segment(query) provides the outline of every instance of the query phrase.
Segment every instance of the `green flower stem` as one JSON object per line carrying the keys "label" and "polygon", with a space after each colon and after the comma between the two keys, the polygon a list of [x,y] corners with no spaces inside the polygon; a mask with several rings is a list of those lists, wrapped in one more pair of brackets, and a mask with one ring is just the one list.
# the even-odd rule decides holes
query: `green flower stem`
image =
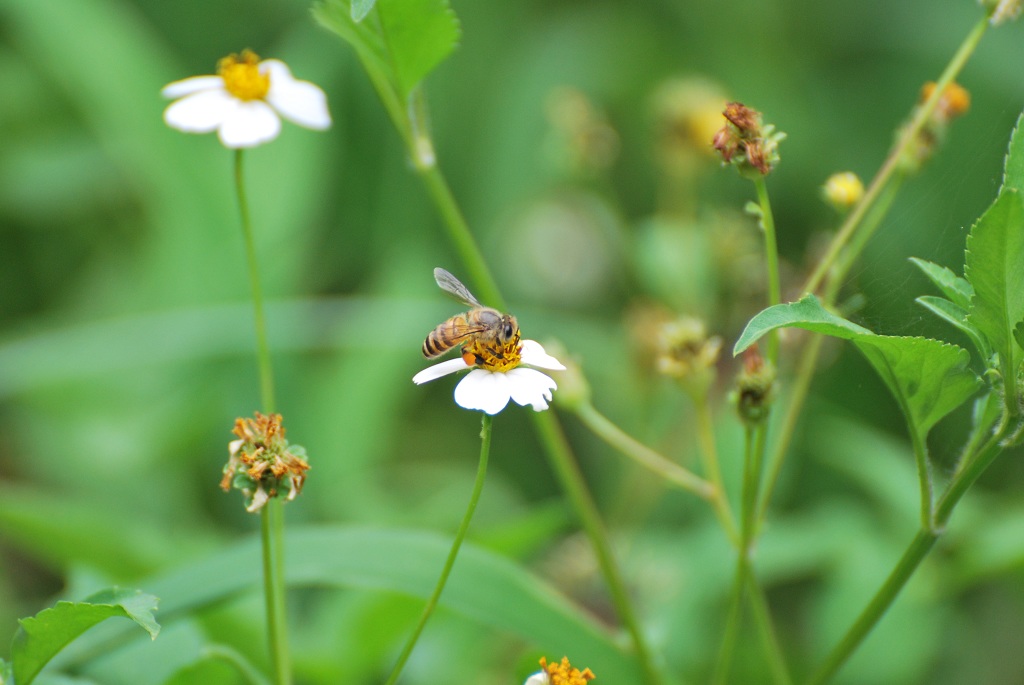
{"label": "green flower stem", "polygon": [[278,496],[269,500],[261,510],[261,536],[263,556],[263,568],[264,590],[272,671],[275,685],[289,685],[291,681],[290,659],[286,623],[284,566],[283,561],[283,502]]}
{"label": "green flower stem", "polygon": [[919,434],[912,422],[908,420],[908,429],[910,436],[918,473],[920,496],[920,507],[921,527],[925,529],[932,527],[934,503],[933,485],[925,437]]}
{"label": "green flower stem", "polygon": [[719,465],[719,461],[714,432],[714,423],[706,395],[693,394],[691,397],[695,404],[697,433],[704,470],[714,489],[715,497],[712,501],[717,516],[730,541],[738,549],[740,545],[739,535],[723,482]]}
{"label": "green flower stem", "polygon": [[661,477],[670,483],[703,499],[713,503],[716,498],[716,489],[712,484],[639,442],[625,432],[615,424],[597,411],[590,402],[583,402],[575,409],[577,417],[596,435],[608,444],[640,465]]}
{"label": "green flower stem", "polygon": [[595,503],[591,498],[561,427],[551,412],[540,412],[532,414],[534,425],[565,491],[580,519],[594,549],[597,560],[620,618],[632,638],[638,659],[644,671],[644,682],[650,685],[659,685],[664,682],[664,677],[656,666],[634,611],[624,582],[612,551],[605,528]]}
{"label": "green flower stem", "polygon": [[791,685],[793,681],[771,620],[770,610],[763,590],[758,582],[749,565],[745,565],[748,597],[752,615],[761,637],[773,679],[776,685]]}
{"label": "green flower stem", "polygon": [[[779,271],[779,265],[775,225],[764,176],[758,175],[753,179],[761,211],[761,225],[764,231],[765,243],[765,252],[767,272],[768,306],[773,306],[781,303],[781,289]],[[776,365],[778,354],[778,334],[776,330],[769,335],[766,347],[766,358],[772,365]]]}
{"label": "green flower stem", "polygon": [[[550,412],[534,413],[534,425],[572,505],[575,509],[595,550],[603,576],[626,628],[631,635],[638,656],[650,684],[657,685],[663,682],[660,672],[655,669],[651,653],[641,632],[596,507],[588,492],[584,481],[572,458],[572,454],[556,419]],[[482,301],[502,310],[507,309],[505,302],[444,176],[432,158],[427,165],[416,153],[424,145],[422,141],[412,143],[409,151],[416,163],[415,167],[442,219],[447,236],[456,249]],[[425,125],[410,126],[421,137],[429,136]],[[422,106],[409,109],[410,114],[421,116]]]}
{"label": "green flower stem", "polygon": [[790,391],[785,411],[772,452],[767,462],[767,477],[761,493],[758,508],[758,521],[764,521],[768,507],[782,469],[789,446],[804,405],[816,368],[824,336],[813,334],[800,356],[800,363]]}
{"label": "green flower stem", "polygon": [[763,423],[757,426],[746,426],[744,433],[744,465],[742,486],[740,535],[737,553],[736,567],[730,600],[730,608],[719,654],[714,683],[726,682],[735,641],[737,636],[744,597],[747,585],[758,585],[752,569],[753,544],[755,540],[757,503],[764,446],[763,439],[758,436],[764,436]]}
{"label": "green flower stem", "polygon": [[831,651],[823,664],[808,681],[808,685],[821,685],[829,680],[842,666],[886,612],[907,582],[943,533],[956,506],[966,492],[1002,451],[1004,439],[1012,432],[1012,422],[1004,420],[996,432],[975,455],[970,456],[964,469],[951,481],[938,501],[932,523],[922,526],[885,582],[837,645]]}
{"label": "green flower stem", "polygon": [[812,292],[816,290],[844,247],[848,243],[882,190],[898,167],[901,159],[920,132],[935,108],[947,85],[955,80],[976,48],[989,25],[989,19],[987,15],[973,27],[941,74],[931,95],[917,110],[911,122],[904,130],[898,141],[869,185],[861,201],[848,216],[829,246],[828,250],[804,285],[803,292]]}
{"label": "green flower stem", "polygon": [[468,505],[434,590],[422,612],[420,619],[399,657],[385,685],[393,685],[398,679],[422,632],[437,604],[456,560],[457,556],[470,524],[482,492],[488,463],[491,439],[493,417],[485,413],[482,420],[481,439],[481,448],[476,478]]}
{"label": "green flower stem", "polygon": [[732,657],[738,635],[745,587],[745,574],[743,570],[746,560],[741,550],[738,554],[737,566],[734,577],[725,627],[723,631],[723,636],[712,681],[713,685],[726,685],[732,661]]}
{"label": "green flower stem", "polygon": [[884,218],[888,213],[907,175],[901,171],[896,171],[881,191],[878,198],[862,221],[861,228],[852,238],[848,248],[839,259],[829,277],[829,281],[834,282],[836,287],[831,287],[831,283],[825,287],[827,292],[837,292],[839,286],[878,228]]}
{"label": "green flower stem", "polygon": [[[291,681],[290,657],[287,639],[283,561],[283,520],[282,501],[277,498],[272,498],[261,510],[261,535],[268,637],[272,668],[276,685],[289,685]],[[269,414],[275,411],[273,376],[267,336],[256,249],[244,180],[244,157],[242,148],[235,153],[235,182],[248,266],[253,304],[262,410]]]}
{"label": "green flower stem", "polygon": [[766,437],[766,420],[756,426],[745,428],[745,452],[741,499],[740,549],[742,554],[750,558],[757,533],[758,522],[757,517],[759,495],[761,488]]}
{"label": "green flower stem", "polygon": [[949,484],[939,499],[935,509],[935,527],[940,530],[944,529],[955,507],[966,492],[999,455],[1004,447],[1004,440],[1012,433],[1015,428],[1014,422],[1010,420],[1008,416],[1004,416],[999,428],[984,444],[975,455],[966,458],[963,466]]}
{"label": "green flower stem", "polygon": [[244,181],[243,164],[243,149],[237,149],[235,156],[235,181],[247,260],[254,311],[254,315],[262,410],[268,414],[275,412],[274,386],[271,360],[267,338],[262,291],[260,283],[260,275],[250,215]]}
{"label": "green flower stem", "polygon": [[808,680],[808,685],[820,685],[826,683],[839,669],[859,646],[862,641],[888,609],[904,586],[931,549],[938,537],[934,531],[920,530],[911,542],[898,563],[879,590],[838,644],[830,653],[825,662]]}

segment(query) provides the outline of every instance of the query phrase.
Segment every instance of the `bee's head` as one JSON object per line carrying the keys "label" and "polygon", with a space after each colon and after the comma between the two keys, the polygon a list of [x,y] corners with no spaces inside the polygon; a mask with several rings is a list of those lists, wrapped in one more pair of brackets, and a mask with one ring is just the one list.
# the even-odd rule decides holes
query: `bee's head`
{"label": "bee's head", "polygon": [[518,325],[514,316],[510,315],[504,315],[501,321],[498,336],[501,343],[506,344],[513,342],[519,331]]}

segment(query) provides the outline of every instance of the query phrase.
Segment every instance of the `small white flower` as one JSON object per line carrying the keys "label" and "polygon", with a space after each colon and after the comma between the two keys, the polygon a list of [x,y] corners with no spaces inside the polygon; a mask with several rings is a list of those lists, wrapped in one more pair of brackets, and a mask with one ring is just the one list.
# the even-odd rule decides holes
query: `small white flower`
{"label": "small white flower", "polygon": [[163,88],[162,96],[176,100],[164,111],[164,120],[171,127],[188,133],[207,133],[216,131],[222,143],[232,149],[253,147],[272,140],[280,133],[280,116],[309,129],[324,130],[331,125],[324,92],[312,83],[295,79],[287,65],[278,60],[261,60],[251,51],[245,49],[240,56],[232,55],[219,61],[217,75],[199,76],[174,82]]}
{"label": "small white flower", "polygon": [[[456,386],[454,395],[456,403],[466,409],[483,411],[492,415],[501,412],[511,399],[521,406],[530,405],[536,411],[546,410],[557,385],[553,379],[537,370],[520,366],[504,371],[494,371],[470,366],[461,357],[439,363],[425,369],[413,377],[413,383],[420,384],[463,370],[473,368]],[[546,353],[540,344],[532,340],[522,340],[520,364],[555,370],[565,370],[564,366],[556,359]]]}

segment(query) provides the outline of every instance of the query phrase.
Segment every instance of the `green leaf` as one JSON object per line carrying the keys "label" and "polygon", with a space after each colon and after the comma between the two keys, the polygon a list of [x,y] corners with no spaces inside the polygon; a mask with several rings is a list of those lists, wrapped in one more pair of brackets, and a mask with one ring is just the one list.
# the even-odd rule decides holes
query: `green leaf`
{"label": "green leaf", "polygon": [[734,354],[738,354],[768,332],[783,327],[796,327],[849,340],[864,354],[894,395],[908,421],[911,430],[924,436],[936,422],[968,399],[979,388],[980,380],[967,367],[969,356],[967,351],[957,346],[926,338],[882,336],[835,315],[823,308],[814,295],[807,295],[798,302],[773,306],[759,313],[747,325],[734,349]]}
{"label": "green leaf", "polygon": [[1012,189],[1024,195],[1024,113],[1019,118],[1012,134],[1005,161],[1004,174],[1002,189]]}
{"label": "green leaf", "polygon": [[910,261],[918,267],[947,298],[960,307],[966,310],[970,308],[970,304],[974,291],[970,283],[965,279],[957,275],[951,270],[947,268],[922,259],[911,257]]}
{"label": "green leaf", "polygon": [[[377,86],[381,87],[380,79],[384,79],[396,95],[406,104],[410,95],[423,79],[454,50],[460,37],[459,23],[447,0],[360,0],[326,0],[314,9],[316,20],[352,45]],[[363,22],[355,18],[368,4],[372,5],[372,11]]]}
{"label": "green leaf", "polygon": [[[545,581],[511,561],[467,541],[461,551],[439,604],[486,627],[519,637],[549,653],[572,654],[611,682],[637,682],[639,667],[634,655],[598,620]],[[284,573],[290,587],[353,588],[401,593],[425,599],[430,595],[451,544],[451,536],[425,532],[352,526],[289,526]],[[255,536],[144,582],[163,598],[161,614],[165,623],[244,592],[259,592],[262,577],[259,537]],[[82,644],[70,658],[71,665],[83,662],[104,646]]]}
{"label": "green leaf", "polygon": [[965,272],[975,291],[968,319],[988,340],[993,350],[1000,355],[1004,378],[1014,379],[1022,358],[1022,349],[1014,339],[1013,330],[1024,318],[1024,205],[1016,191],[1005,189],[974,225],[968,237]]}
{"label": "green leaf", "polygon": [[975,346],[983,360],[986,364],[991,356],[991,351],[985,338],[967,319],[968,311],[959,305],[944,298],[929,296],[916,297],[917,302],[967,335]]}
{"label": "green leaf", "polygon": [[374,6],[376,0],[351,0],[351,9],[350,16],[355,23],[361,22]]}
{"label": "green leaf", "polygon": [[41,611],[37,616],[19,620],[20,626],[12,642],[12,663],[15,682],[19,685],[29,685],[44,666],[67,645],[93,626],[109,618],[122,617],[131,619],[143,628],[155,639],[160,629],[152,614],[156,609],[158,601],[156,597],[137,590],[128,590],[115,587],[96,593],[82,602],[60,601],[52,608]]}

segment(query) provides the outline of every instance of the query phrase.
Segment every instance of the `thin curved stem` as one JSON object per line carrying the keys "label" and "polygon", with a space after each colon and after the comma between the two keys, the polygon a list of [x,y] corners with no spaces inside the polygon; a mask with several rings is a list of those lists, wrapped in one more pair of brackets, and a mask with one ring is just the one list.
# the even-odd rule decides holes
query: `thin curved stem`
{"label": "thin curved stem", "polygon": [[664,677],[655,665],[652,654],[636,617],[626,586],[615,558],[602,520],[596,505],[590,495],[561,427],[551,412],[539,412],[532,415],[540,439],[550,459],[558,477],[594,549],[597,560],[620,618],[632,638],[638,658],[644,671],[645,683],[658,685],[664,682]]}
{"label": "thin curved stem", "polygon": [[577,416],[593,433],[627,457],[672,484],[709,502],[715,499],[715,489],[712,484],[683,467],[636,440],[599,412],[588,402],[583,402],[575,410]]}
{"label": "thin curved stem", "polygon": [[402,651],[385,685],[395,685],[427,622],[435,609],[455,562],[463,541],[468,530],[483,489],[488,463],[491,438],[493,417],[485,413],[482,420],[480,457],[476,477],[468,506],[458,529],[436,585],[422,613],[418,623]]}
{"label": "thin curved stem", "polygon": [[[262,558],[268,637],[272,669],[276,685],[289,685],[291,681],[290,659],[286,621],[285,586],[283,563],[283,520],[282,501],[277,498],[272,498],[261,510]],[[260,390],[262,410],[269,415],[275,411],[273,374],[267,336],[259,268],[244,178],[244,157],[242,148],[235,153],[234,176],[244,242],[253,304]]]}

